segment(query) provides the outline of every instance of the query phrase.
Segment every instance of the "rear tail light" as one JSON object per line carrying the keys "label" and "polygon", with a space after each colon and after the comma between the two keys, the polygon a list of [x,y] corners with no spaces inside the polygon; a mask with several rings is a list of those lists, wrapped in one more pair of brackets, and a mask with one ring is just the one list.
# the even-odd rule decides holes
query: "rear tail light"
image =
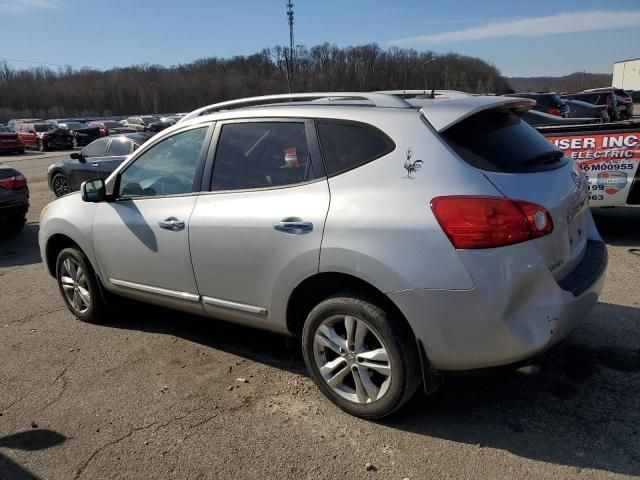
{"label": "rear tail light", "polygon": [[27,186],[27,181],[23,174],[19,174],[11,177],[0,179],[0,186],[12,190],[18,189]]}
{"label": "rear tail light", "polygon": [[561,116],[561,112],[559,108],[555,107],[549,107],[548,109],[548,113],[552,115],[559,116]]}
{"label": "rear tail light", "polygon": [[528,202],[500,197],[482,196],[449,196],[434,198],[431,202],[431,207],[436,218],[456,249],[473,249],[490,248],[523,242],[549,234],[553,231],[553,222],[550,214],[544,207]]}

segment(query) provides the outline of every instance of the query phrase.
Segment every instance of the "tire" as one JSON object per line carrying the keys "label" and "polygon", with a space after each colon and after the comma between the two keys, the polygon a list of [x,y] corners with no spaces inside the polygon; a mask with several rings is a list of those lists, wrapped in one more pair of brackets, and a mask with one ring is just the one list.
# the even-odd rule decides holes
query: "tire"
{"label": "tire", "polygon": [[47,150],[46,145],[42,140],[38,140],[37,143],[37,147],[38,151],[43,152],[44,152]]}
{"label": "tire", "polygon": [[[420,365],[415,338],[407,326],[399,319],[393,318],[393,314],[386,311],[363,297],[342,295],[328,298],[317,305],[309,314],[304,325],[302,337],[302,347],[305,363],[313,380],[325,396],[345,412],[355,416],[367,418],[380,418],[391,414],[408,401],[420,385]],[[337,380],[333,387],[328,383],[328,379]],[[353,335],[346,334],[349,323]],[[351,338],[354,343],[348,345],[347,337]],[[358,335],[361,330],[366,335]]]}
{"label": "tire", "polygon": [[67,307],[74,316],[83,322],[92,323],[99,323],[104,317],[106,308],[95,273],[83,252],[75,247],[63,249],[58,255],[56,263],[56,278],[60,292]]}
{"label": "tire", "polygon": [[56,173],[52,178],[51,182],[51,186],[54,193],[57,198],[58,198],[72,191],[71,190],[68,180],[63,173]]}

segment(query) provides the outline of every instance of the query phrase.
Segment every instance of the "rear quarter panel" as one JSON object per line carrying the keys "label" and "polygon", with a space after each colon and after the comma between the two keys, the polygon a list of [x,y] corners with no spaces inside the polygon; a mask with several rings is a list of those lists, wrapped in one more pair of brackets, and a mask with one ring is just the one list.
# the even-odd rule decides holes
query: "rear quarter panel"
{"label": "rear quarter panel", "polygon": [[[416,110],[408,112],[386,112],[383,117],[369,116],[361,120],[379,128],[395,141],[396,147],[390,154],[347,172],[329,178],[331,202],[324,233],[320,259],[320,271],[346,273],[363,279],[385,293],[413,288],[446,289],[473,289],[473,281],[452,245],[440,227],[430,208],[431,199],[438,196],[464,194],[501,195],[481,173],[459,159],[421,117]],[[418,170],[409,175],[405,167],[406,162],[419,164]],[[409,149],[412,153],[411,159],[407,159]]]}

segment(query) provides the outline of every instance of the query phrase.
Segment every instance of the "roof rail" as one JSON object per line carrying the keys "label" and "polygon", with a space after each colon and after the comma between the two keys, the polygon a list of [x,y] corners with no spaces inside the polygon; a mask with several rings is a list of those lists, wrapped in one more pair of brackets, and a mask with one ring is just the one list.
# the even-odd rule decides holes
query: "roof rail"
{"label": "roof rail", "polygon": [[409,89],[404,90],[394,90],[380,91],[376,92],[385,94],[397,96],[403,98],[410,98],[425,95],[435,95],[446,96],[453,98],[468,97],[473,95],[466,92],[456,90],[434,89],[419,89],[415,90]]}
{"label": "roof rail", "polygon": [[274,103],[279,100],[285,100],[319,99],[323,98],[339,100],[350,99],[362,99],[370,101],[375,107],[390,108],[413,108],[410,104],[397,96],[376,92],[372,93],[368,92],[317,92],[315,93],[303,93],[281,94],[252,97],[227,101],[210,105],[194,110],[182,118],[179,122],[183,122],[202,115],[208,113],[236,108],[240,108],[254,104],[269,103]]}

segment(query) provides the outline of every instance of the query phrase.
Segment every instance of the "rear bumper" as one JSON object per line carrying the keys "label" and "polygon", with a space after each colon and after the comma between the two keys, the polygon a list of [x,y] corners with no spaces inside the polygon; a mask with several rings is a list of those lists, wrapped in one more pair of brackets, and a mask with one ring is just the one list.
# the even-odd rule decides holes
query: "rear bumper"
{"label": "rear bumper", "polygon": [[398,306],[408,320],[418,339],[422,342],[431,365],[437,370],[450,371],[472,370],[514,364],[535,356],[563,339],[586,317],[597,301],[605,279],[607,260],[606,248],[600,240],[590,240],[583,260],[566,278],[558,282],[526,243],[512,246],[511,257],[518,257],[518,262],[505,263],[499,248],[465,255],[464,250],[460,253],[476,283],[472,290],[436,290],[412,289],[388,294],[390,299]]}
{"label": "rear bumper", "polygon": [[0,203],[0,222],[10,218],[20,217],[25,215],[28,211],[29,205],[28,200],[24,199],[23,201],[22,199],[6,203]]}
{"label": "rear bumper", "polygon": [[15,152],[24,150],[24,145],[20,143],[15,143],[13,144],[0,144],[0,152]]}

